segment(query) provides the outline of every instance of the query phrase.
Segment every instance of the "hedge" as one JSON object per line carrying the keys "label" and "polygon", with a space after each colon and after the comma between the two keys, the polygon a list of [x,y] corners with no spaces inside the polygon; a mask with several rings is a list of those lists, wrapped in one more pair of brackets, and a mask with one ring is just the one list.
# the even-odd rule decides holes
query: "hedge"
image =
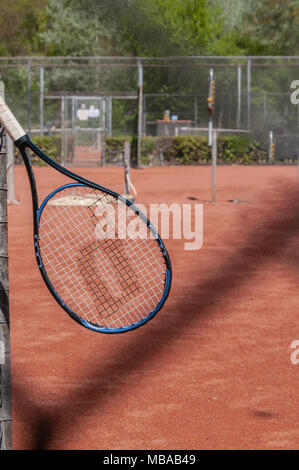
{"label": "hedge", "polygon": [[[207,137],[197,136],[177,136],[173,137],[143,137],[141,143],[141,164],[146,165],[173,164],[206,164],[211,162],[211,148],[209,147]],[[256,164],[266,162],[268,158],[267,151],[263,150],[257,141],[248,136],[233,136],[229,137],[219,137],[217,143],[217,156],[219,164]],[[129,140],[131,144],[131,159],[132,165],[136,164],[137,158],[137,139],[130,137],[108,137],[106,140],[106,151],[105,160],[107,164],[122,164],[122,154],[125,140]],[[60,162],[61,148],[61,140],[60,136],[38,136],[33,138],[33,142],[39,147],[48,155],[56,161]],[[44,165],[37,157],[33,156],[32,160],[35,165]],[[20,162],[20,157],[16,155],[16,163]]]}
{"label": "hedge", "polygon": [[[141,143],[141,165],[152,165],[164,163],[173,164],[204,164],[211,163],[211,148],[208,144],[208,138],[199,136],[178,136],[174,137],[143,137]],[[217,157],[219,163],[228,164],[254,164],[267,162],[268,157],[267,152],[261,148],[258,142],[254,141],[251,137],[235,136],[229,137],[219,137],[217,141]],[[136,163],[137,157],[137,149],[136,140],[129,137],[123,138],[106,138],[106,161],[108,162],[112,155],[118,153],[120,157],[126,139],[130,140],[131,144],[131,154],[132,164]]]}
{"label": "hedge", "polygon": [[[51,158],[59,163],[61,160],[61,136],[37,136],[32,138],[33,143],[35,144],[45,153]],[[32,153],[31,160],[33,165],[40,166],[45,166],[46,164],[40,159]],[[19,151],[15,148],[15,163],[18,164],[22,163],[22,158],[20,155]]]}

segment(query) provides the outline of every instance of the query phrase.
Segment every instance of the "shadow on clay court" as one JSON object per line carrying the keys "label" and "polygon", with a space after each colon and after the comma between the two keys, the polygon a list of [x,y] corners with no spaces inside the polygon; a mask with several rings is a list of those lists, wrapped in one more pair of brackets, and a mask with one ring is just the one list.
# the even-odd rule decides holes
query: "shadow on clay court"
{"label": "shadow on clay court", "polygon": [[[32,449],[51,449],[53,440],[58,435],[79,423],[83,413],[87,412],[111,399],[114,393],[118,393],[121,386],[121,378],[143,367],[146,362],[151,360],[187,329],[194,326],[198,320],[204,318],[207,305],[214,307],[243,283],[247,281],[266,260],[273,257],[278,259],[284,256],[285,248],[293,239],[299,235],[299,193],[298,184],[286,189],[282,188],[276,198],[275,202],[268,204],[266,200],[258,210],[262,211],[258,219],[253,217],[246,222],[247,228],[244,237],[237,245],[233,246],[227,255],[220,259],[212,272],[204,280],[200,278],[196,287],[192,286],[186,295],[192,296],[193,300],[186,311],[186,300],[181,300],[172,305],[172,309],[157,322],[153,321],[149,326],[138,330],[132,338],[132,342],[116,350],[108,365],[101,368],[97,365],[90,367],[89,376],[92,380],[92,384],[87,381],[82,383],[80,389],[72,393],[63,401],[59,404],[46,411],[27,397],[27,391],[15,386],[14,398],[16,404],[23,404],[17,411],[20,418],[32,419],[28,423],[28,428],[32,434]],[[111,382],[115,382],[115,387],[102,387],[107,381],[107,376]],[[84,403],[84,406],[74,407],[73,403]],[[98,364],[93,356],[91,363]],[[71,425],[66,416],[71,416]],[[244,220],[240,220],[239,224],[244,224]]]}

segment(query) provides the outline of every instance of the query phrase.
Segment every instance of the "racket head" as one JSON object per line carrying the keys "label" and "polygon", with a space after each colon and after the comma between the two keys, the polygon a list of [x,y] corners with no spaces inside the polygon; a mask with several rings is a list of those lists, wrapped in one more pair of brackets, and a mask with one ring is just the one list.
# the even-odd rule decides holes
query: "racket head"
{"label": "racket head", "polygon": [[[35,238],[35,249],[38,265],[44,280],[49,290],[59,304],[72,318],[83,326],[93,331],[105,333],[121,333],[136,329],[149,321],[161,310],[169,294],[172,276],[170,259],[164,244],[156,230],[145,215],[130,201],[112,191],[97,185],[76,182],[59,187],[45,198],[37,212],[37,220]],[[129,233],[128,227],[137,225],[142,228],[141,232],[146,238],[130,238],[135,232]],[[127,215],[111,229],[113,217],[115,223],[120,210]],[[111,234],[107,233],[107,238],[103,238],[104,225]]]}

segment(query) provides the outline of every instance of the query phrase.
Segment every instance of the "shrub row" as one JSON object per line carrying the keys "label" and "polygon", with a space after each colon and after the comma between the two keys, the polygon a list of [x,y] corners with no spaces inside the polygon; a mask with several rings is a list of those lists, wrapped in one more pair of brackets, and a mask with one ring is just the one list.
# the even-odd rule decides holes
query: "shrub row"
{"label": "shrub row", "polygon": [[[60,136],[37,136],[32,138],[33,143],[34,143],[45,153],[51,158],[59,163],[61,160],[61,140]],[[46,164],[36,156],[32,153],[31,160],[34,165],[41,166],[45,166]],[[19,152],[15,147],[15,151],[14,155],[15,159],[15,164],[19,164],[23,162]]]}
{"label": "shrub row", "polygon": [[[199,136],[178,136],[174,137],[143,137],[141,143],[141,164],[146,165],[151,165],[164,163],[173,164],[204,164],[212,162],[211,148],[208,144],[208,138]],[[255,164],[267,161],[267,152],[261,148],[258,142],[254,141],[251,137],[235,136],[229,137],[219,137],[217,141],[217,157],[219,163],[234,164]],[[106,138],[106,162],[117,153],[121,154],[126,137],[120,138]],[[131,157],[133,165],[137,159],[137,144],[136,139],[127,138],[131,141]]]}
{"label": "shrub row", "polygon": [[[174,164],[206,164],[211,162],[211,148],[209,147],[207,137],[195,136],[178,136],[174,137],[143,137],[141,143],[141,165]],[[250,137],[238,136],[232,136],[230,137],[219,137],[217,143],[217,157],[219,163],[232,164],[253,164],[262,163],[267,161],[267,152],[260,147],[259,143],[254,140]],[[105,159],[107,163],[121,163],[125,140],[129,140],[131,144],[131,161],[133,166],[137,160],[137,139],[130,137],[111,137],[106,139],[106,155]],[[60,136],[35,136],[32,141],[48,155],[56,161],[60,161],[61,149],[61,141]],[[33,156],[33,164],[40,165],[44,165],[38,158]],[[16,153],[16,163],[20,162],[20,157]]]}

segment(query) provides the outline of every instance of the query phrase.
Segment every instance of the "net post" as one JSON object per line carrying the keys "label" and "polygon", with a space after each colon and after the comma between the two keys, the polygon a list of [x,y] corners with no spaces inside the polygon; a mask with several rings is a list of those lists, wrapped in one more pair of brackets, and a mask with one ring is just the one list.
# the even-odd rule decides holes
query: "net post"
{"label": "net post", "polygon": [[216,178],[217,158],[217,131],[213,129],[212,138],[212,202],[216,202]]}
{"label": "net post", "polygon": [[[124,192],[125,192],[124,196],[125,198],[130,200],[134,203],[136,200],[137,196],[137,192],[131,180],[130,173],[130,166],[131,152],[130,141],[126,140],[124,144],[124,150],[123,154],[124,162]],[[132,190],[132,195],[131,193]]]}
{"label": "net post", "polygon": [[130,187],[129,183],[130,175],[130,143],[127,139],[124,144],[124,162],[125,180],[125,184],[124,186],[125,194],[128,195],[130,194]]}
{"label": "net post", "polygon": [[[4,141],[2,132],[1,131],[0,148],[0,242],[0,334],[0,450],[12,450],[12,429],[11,406],[11,377],[10,354],[10,334],[9,311],[9,289],[8,266],[8,235],[7,212],[7,195],[6,172],[6,150],[4,146]],[[0,80],[0,94],[4,97],[4,85]]]}
{"label": "net post", "polygon": [[213,146],[213,115],[214,111],[215,95],[215,89],[214,72],[213,68],[210,69],[209,86],[209,95],[207,99],[208,107],[209,120],[208,123],[208,142],[209,146]]}

